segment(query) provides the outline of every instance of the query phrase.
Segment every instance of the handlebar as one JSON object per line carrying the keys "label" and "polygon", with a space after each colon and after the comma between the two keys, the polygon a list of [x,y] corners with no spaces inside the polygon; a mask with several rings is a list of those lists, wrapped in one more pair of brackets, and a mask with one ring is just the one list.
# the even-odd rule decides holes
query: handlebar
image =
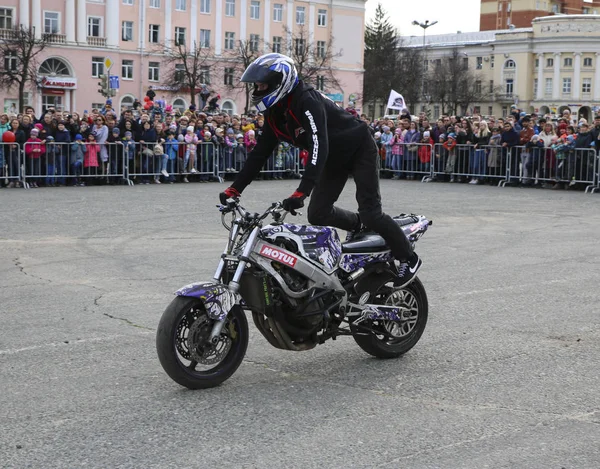
{"label": "handlebar", "polygon": [[[290,212],[283,209],[281,201],[273,202],[270,207],[265,210],[262,214],[256,213],[252,214],[243,207],[240,204],[239,198],[229,198],[226,205],[220,204],[216,206],[221,213],[222,222],[226,229],[230,230],[232,226],[228,226],[225,222],[225,217],[228,213],[232,213],[235,219],[236,212],[239,216],[237,223],[245,227],[254,226],[262,221],[271,215],[276,224],[282,224],[287,216]],[[295,213],[301,215],[300,211]]]}

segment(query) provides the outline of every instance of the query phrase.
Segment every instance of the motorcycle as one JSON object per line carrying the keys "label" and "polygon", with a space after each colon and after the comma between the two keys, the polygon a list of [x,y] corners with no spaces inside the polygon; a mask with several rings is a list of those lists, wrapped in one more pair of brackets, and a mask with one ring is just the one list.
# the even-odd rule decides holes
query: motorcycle
{"label": "motorcycle", "polygon": [[[397,266],[383,238],[375,233],[361,233],[343,244],[335,228],[285,223],[287,213],[277,201],[261,214],[247,212],[236,199],[229,199],[226,205],[219,205],[223,225],[230,234],[212,281],[193,283],[180,289],[161,317],[156,338],[156,344],[159,360],[166,373],[177,383],[190,389],[214,388],[229,378],[241,364],[248,346],[249,330],[245,312],[250,312],[255,326],[271,345],[282,350],[305,351],[336,337],[350,335],[365,352],[379,358],[395,358],[407,352],[418,343],[426,326],[428,315],[428,302],[425,288],[418,277],[406,286],[400,286]],[[425,216],[403,215],[394,218],[413,245],[427,230],[432,223]]]}

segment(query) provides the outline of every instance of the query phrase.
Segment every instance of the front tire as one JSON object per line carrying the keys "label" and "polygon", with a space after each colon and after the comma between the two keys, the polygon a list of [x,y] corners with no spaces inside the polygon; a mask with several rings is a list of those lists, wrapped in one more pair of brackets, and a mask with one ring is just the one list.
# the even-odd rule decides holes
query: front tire
{"label": "front tire", "polygon": [[176,296],[162,315],[157,331],[156,344],[159,360],[166,373],[177,383],[189,389],[204,389],[218,386],[232,375],[240,365],[247,350],[249,333],[247,320],[242,308],[235,306],[230,312],[216,345],[211,346],[207,339],[215,321],[208,317],[201,301],[197,298]]}
{"label": "front tire", "polygon": [[417,344],[421,337],[427,324],[428,314],[428,299],[423,285],[420,279],[416,278],[410,284],[400,288],[394,288],[384,285],[376,294],[379,303],[388,305],[401,306],[407,310],[407,319],[401,324],[390,321],[371,321],[363,324],[376,331],[381,331],[382,335],[375,332],[367,333],[356,327],[351,327],[354,340],[364,351],[378,358],[396,358],[407,352]]}

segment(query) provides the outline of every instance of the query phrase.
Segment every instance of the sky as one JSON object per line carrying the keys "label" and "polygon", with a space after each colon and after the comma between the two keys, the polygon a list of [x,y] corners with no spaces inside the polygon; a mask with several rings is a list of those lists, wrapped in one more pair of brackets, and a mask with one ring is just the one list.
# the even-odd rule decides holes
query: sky
{"label": "sky", "polygon": [[432,22],[437,20],[439,23],[427,29],[427,34],[444,34],[460,32],[474,32],[479,30],[480,0],[462,0],[458,1],[438,0],[368,0],[366,4],[366,12],[367,22],[373,17],[378,3],[382,4],[393,24],[397,27],[400,34],[404,36],[423,35],[423,29],[410,23],[415,20],[422,22],[428,20]]}

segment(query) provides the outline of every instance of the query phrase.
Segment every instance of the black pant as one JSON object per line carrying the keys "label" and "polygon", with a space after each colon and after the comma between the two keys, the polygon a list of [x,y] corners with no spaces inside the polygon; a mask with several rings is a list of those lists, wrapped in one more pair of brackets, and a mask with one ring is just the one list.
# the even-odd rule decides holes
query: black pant
{"label": "black pant", "polygon": [[[347,163],[343,168],[328,161],[318,182],[312,193],[308,210],[308,222],[314,225],[332,226],[348,231],[352,231],[357,227],[359,220],[368,228],[380,234],[386,241],[394,257],[403,262],[414,254],[410,243],[402,230],[390,216],[383,213],[382,209],[377,166],[378,153],[376,143],[366,130],[361,144],[354,155],[350,156]],[[358,214],[334,206],[346,183],[351,173],[356,184],[356,197],[358,204]]]}

